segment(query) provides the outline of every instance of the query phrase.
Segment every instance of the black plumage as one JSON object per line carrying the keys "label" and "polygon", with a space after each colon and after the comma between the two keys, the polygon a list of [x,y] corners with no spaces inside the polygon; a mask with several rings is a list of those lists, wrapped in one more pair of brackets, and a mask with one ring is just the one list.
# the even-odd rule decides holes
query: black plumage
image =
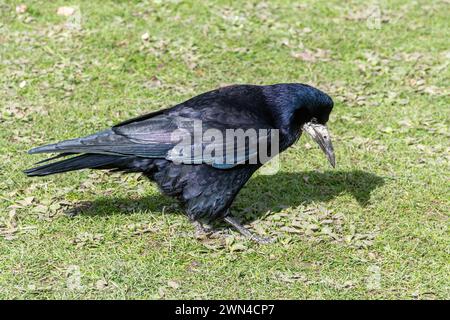
{"label": "black plumage", "polygon": [[64,141],[32,149],[28,153],[60,153],[57,157],[49,158],[70,157],[63,160],[42,165],[25,171],[28,176],[42,176],[87,168],[94,169],[108,169],[129,172],[141,172],[155,182],[165,194],[175,197],[181,201],[188,216],[195,221],[204,219],[209,221],[223,218],[248,235],[250,234],[232,219],[229,208],[238,192],[262,163],[249,164],[249,159],[254,155],[247,153],[230,165],[223,165],[215,157],[203,158],[194,163],[174,161],[173,150],[176,144],[171,135],[176,129],[181,129],[190,134],[193,130],[191,120],[201,120],[203,129],[216,129],[224,133],[228,129],[258,129],[279,130],[279,151],[282,152],[296,141],[305,130],[320,144],[334,166],[334,157],[329,136],[322,134],[319,129],[326,124],[333,106],[332,99],[320,90],[304,84],[278,84],[266,86],[246,85],[230,86],[204,93],[175,106],[126,121],[105,130],[86,137]]}

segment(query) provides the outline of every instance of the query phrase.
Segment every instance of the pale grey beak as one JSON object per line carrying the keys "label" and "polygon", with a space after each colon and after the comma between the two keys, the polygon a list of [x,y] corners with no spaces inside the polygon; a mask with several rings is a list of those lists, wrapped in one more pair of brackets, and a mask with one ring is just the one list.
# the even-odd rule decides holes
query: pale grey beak
{"label": "pale grey beak", "polygon": [[302,130],[310,135],[314,141],[316,141],[324,153],[325,153],[328,160],[334,169],[335,166],[335,158],[334,151],[330,136],[328,129],[325,125],[318,124],[313,122],[309,122],[303,125]]}

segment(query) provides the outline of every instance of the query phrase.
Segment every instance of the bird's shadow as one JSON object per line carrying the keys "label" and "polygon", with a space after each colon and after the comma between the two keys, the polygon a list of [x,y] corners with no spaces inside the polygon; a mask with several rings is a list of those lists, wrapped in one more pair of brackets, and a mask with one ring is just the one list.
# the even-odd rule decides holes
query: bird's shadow
{"label": "bird's shadow", "polygon": [[[347,171],[332,170],[323,172],[310,171],[300,172],[280,172],[274,175],[258,175],[249,181],[239,194],[231,209],[233,214],[248,223],[264,215],[268,212],[277,212],[287,207],[293,207],[314,203],[327,202],[342,194],[351,194],[362,207],[367,206],[370,202],[371,191],[384,184],[384,179],[374,174],[359,170]],[[98,198],[87,205],[70,208],[66,214],[71,215],[77,214],[86,215],[99,215],[122,214],[143,210],[148,210],[156,214],[169,213],[181,214],[182,210],[176,204],[174,200],[161,194],[140,198]]]}
{"label": "bird's shadow", "polygon": [[272,176],[268,175],[260,175],[251,180],[236,200],[235,205],[242,216],[244,221],[250,222],[269,212],[277,212],[289,207],[296,207],[300,205],[306,206],[312,203],[326,203],[343,194],[349,194],[358,202],[361,207],[365,207],[369,204],[372,191],[384,184],[385,179],[374,174],[360,170],[344,171],[330,170],[325,172],[309,171],[288,173],[290,172],[281,172]]}

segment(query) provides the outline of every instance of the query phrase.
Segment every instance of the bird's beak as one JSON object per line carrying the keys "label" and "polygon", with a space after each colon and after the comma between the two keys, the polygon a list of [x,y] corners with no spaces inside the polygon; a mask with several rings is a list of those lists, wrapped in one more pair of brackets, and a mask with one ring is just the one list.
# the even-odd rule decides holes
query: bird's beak
{"label": "bird's beak", "polygon": [[309,122],[303,125],[302,130],[310,135],[314,141],[316,141],[324,153],[325,153],[328,160],[333,168],[335,167],[335,156],[333,147],[328,129],[325,125],[318,124],[313,122]]}

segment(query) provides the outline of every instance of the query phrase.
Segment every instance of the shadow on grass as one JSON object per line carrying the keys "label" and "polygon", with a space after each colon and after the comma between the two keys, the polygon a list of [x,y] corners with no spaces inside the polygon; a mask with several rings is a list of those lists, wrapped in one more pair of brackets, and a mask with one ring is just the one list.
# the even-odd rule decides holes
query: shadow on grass
{"label": "shadow on grass", "polygon": [[301,205],[307,205],[313,203],[325,203],[343,194],[349,194],[358,202],[361,207],[367,206],[370,202],[371,192],[385,183],[383,178],[371,173],[358,170],[346,171],[329,170],[324,172],[309,171],[292,173],[282,172],[272,176],[258,176],[251,180],[238,196],[234,204],[241,209],[236,212],[236,215],[243,215],[244,220],[249,222],[262,216],[268,211],[277,212],[287,207],[295,207]]}
{"label": "shadow on grass", "polygon": [[[350,171],[331,171],[321,172],[310,171],[290,173],[284,172],[269,176],[259,175],[250,180],[241,191],[231,209],[234,215],[242,217],[245,221],[249,222],[262,216],[268,211],[275,212],[282,210],[283,208],[309,204],[315,202],[327,202],[342,194],[348,193],[352,195],[363,208],[370,202],[371,191],[384,184],[384,179],[374,174],[358,170]],[[182,214],[182,209],[177,205],[177,201],[161,194],[140,198],[101,198],[70,209],[67,213],[70,217],[77,214],[88,215],[99,215],[122,214],[139,211],[148,210],[156,214],[167,213]]]}
{"label": "shadow on grass", "polygon": [[[285,205],[292,206],[296,206],[303,203],[318,202],[326,202],[344,193],[350,193],[358,202],[363,207],[369,203],[371,191],[384,184],[384,178],[378,176],[374,174],[358,170],[350,171],[341,171],[329,170],[331,171],[319,172],[314,171],[291,173],[282,172],[272,176],[259,176],[248,182],[247,189],[253,189],[257,192],[263,188],[269,192],[268,196],[280,201],[288,196],[293,198]],[[270,186],[265,188],[262,186]]]}

